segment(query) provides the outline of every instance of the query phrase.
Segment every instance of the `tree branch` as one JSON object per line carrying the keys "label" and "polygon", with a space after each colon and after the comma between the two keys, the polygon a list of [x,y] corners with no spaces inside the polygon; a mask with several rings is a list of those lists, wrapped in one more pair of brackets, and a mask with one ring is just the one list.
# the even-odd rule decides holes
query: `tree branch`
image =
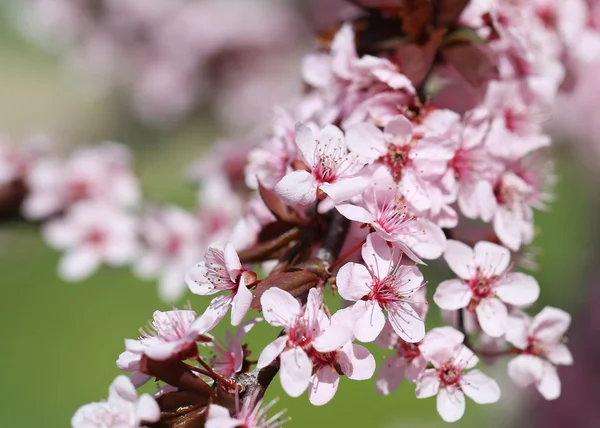
{"label": "tree branch", "polygon": [[[317,252],[317,257],[325,263],[327,269],[329,269],[337,258],[340,252],[346,237],[350,224],[349,220],[341,215],[336,209],[332,211],[327,231],[322,241],[321,246]],[[280,363],[277,357],[272,363],[261,369],[257,368],[250,372],[240,375],[239,381],[244,387],[243,396],[245,400],[250,399],[257,400],[262,399],[268,387],[278,372],[280,367]],[[284,335],[283,330],[278,337]]]}

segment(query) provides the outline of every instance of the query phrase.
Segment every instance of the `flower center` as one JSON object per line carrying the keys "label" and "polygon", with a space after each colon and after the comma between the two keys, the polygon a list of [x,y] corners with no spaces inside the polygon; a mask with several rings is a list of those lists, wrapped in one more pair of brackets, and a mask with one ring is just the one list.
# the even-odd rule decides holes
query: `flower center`
{"label": "flower center", "polygon": [[403,341],[405,340],[400,340],[400,343],[398,345],[397,351],[399,355],[409,362],[413,361],[413,360],[421,355],[420,348],[417,346],[421,343],[410,343]]}
{"label": "flower center", "polygon": [[442,387],[458,385],[462,375],[462,371],[451,363],[449,362],[441,367],[438,371],[438,375],[441,382]]}
{"label": "flower center", "polygon": [[390,145],[387,153],[378,159],[379,162],[387,166],[390,171],[393,178],[397,182],[401,181],[403,169],[408,166],[411,162],[409,157],[409,153],[412,147],[411,143],[406,145]]}

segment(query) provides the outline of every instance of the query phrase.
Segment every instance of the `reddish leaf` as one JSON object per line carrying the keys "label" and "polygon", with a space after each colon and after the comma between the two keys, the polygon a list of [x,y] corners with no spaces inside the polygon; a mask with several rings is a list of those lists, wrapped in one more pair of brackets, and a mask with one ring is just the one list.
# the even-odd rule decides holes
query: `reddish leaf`
{"label": "reddish leaf", "polygon": [[299,271],[278,273],[269,276],[262,281],[253,292],[253,299],[251,307],[253,310],[262,311],[260,300],[263,293],[269,289],[274,287],[279,288],[288,292],[294,297],[298,297],[307,292],[318,284],[320,280],[319,276],[311,272],[304,270]]}
{"label": "reddish leaf", "polygon": [[491,79],[497,78],[498,74],[497,68],[492,62],[490,58],[477,43],[458,43],[447,46],[442,49],[442,53],[447,62],[453,66],[463,77],[468,83],[477,88],[485,84]]}
{"label": "reddish leaf", "polygon": [[394,56],[401,72],[407,76],[412,81],[415,86],[421,85],[431,69],[440,45],[446,30],[445,29],[433,30],[425,44],[421,45],[413,43],[401,45],[395,51]]}
{"label": "reddish leaf", "polygon": [[279,254],[282,249],[289,247],[289,245],[299,237],[300,233],[300,228],[295,227],[275,238],[265,242],[260,243],[248,249],[238,252],[241,263],[251,263],[264,261],[273,259],[275,254]]}
{"label": "reddish leaf", "polygon": [[433,7],[435,11],[435,16],[434,23],[437,28],[446,28],[455,25],[460,15],[468,4],[470,0],[432,0]]}
{"label": "reddish leaf", "polygon": [[144,355],[140,362],[140,371],[178,388],[182,390],[188,391],[204,397],[214,397],[214,391],[209,385],[193,373],[186,364],[181,361],[176,359],[172,359],[164,361],[159,361],[153,360]]}
{"label": "reddish leaf", "polygon": [[297,212],[287,205],[277,196],[273,190],[266,188],[259,183],[259,193],[264,203],[277,219],[287,223],[299,225],[305,224],[304,220]]}

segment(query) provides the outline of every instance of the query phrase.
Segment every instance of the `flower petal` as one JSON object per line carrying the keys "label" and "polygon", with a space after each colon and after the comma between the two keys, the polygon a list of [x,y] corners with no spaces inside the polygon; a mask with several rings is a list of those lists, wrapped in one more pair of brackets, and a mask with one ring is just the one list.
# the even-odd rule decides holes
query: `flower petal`
{"label": "flower petal", "polygon": [[476,270],[475,253],[468,245],[456,240],[448,240],[446,244],[446,249],[444,252],[444,259],[450,268],[459,278],[468,280],[474,275]]}
{"label": "flower petal", "polygon": [[292,326],[296,319],[301,313],[301,308],[300,304],[292,295],[285,291],[278,288],[271,288],[264,292],[261,298],[261,303],[263,310],[263,315],[266,321],[273,326],[288,327]]}
{"label": "flower petal", "polygon": [[442,309],[449,310],[456,310],[467,307],[472,297],[472,293],[468,285],[458,278],[444,281],[438,285],[433,297],[434,302]]}
{"label": "flower petal", "polygon": [[466,404],[464,394],[457,388],[441,388],[437,397],[437,410],[443,420],[450,423],[458,421],[464,415]]}
{"label": "flower petal", "polygon": [[571,316],[563,310],[551,307],[545,307],[533,320],[530,329],[530,334],[541,340],[549,342],[554,342],[558,341],[563,337],[571,322]]}
{"label": "flower petal", "polygon": [[292,397],[298,397],[308,388],[312,372],[312,363],[306,354],[302,349],[294,348],[283,352],[280,356],[281,365],[280,372],[281,385],[286,393]]}
{"label": "flower petal", "polygon": [[364,208],[356,205],[350,204],[338,204],[335,208],[345,217],[355,222],[369,224],[375,222],[375,217],[368,211]]}
{"label": "flower petal", "polygon": [[417,398],[428,398],[434,396],[439,393],[440,389],[440,380],[436,369],[427,369],[417,378],[416,387],[415,393]]}
{"label": "flower petal", "polygon": [[294,135],[294,141],[300,152],[302,156],[304,161],[308,166],[312,168],[315,164],[315,156],[317,145],[317,140],[312,131],[309,127],[301,123],[297,123],[295,126]]}
{"label": "flower petal", "polygon": [[481,300],[476,309],[478,321],[483,331],[491,337],[499,337],[505,334],[507,328],[508,314],[506,306],[503,302],[496,298],[492,297]]}
{"label": "flower petal", "polygon": [[320,406],[328,403],[334,396],[337,390],[339,383],[339,375],[332,366],[324,366],[318,370],[316,374],[312,378],[310,384],[310,388],[308,392],[309,400],[313,405]]}
{"label": "flower petal", "polygon": [[233,298],[231,308],[231,321],[232,325],[236,326],[240,324],[247,313],[249,309],[252,302],[253,296],[252,294],[245,285],[243,280],[239,283],[238,289]]}
{"label": "flower petal", "polygon": [[371,275],[365,266],[361,264],[350,262],[352,263],[347,263],[341,267],[336,276],[336,283],[339,293],[344,299],[352,301],[357,301],[361,299],[369,293],[371,289],[367,286],[372,283],[372,279]]}
{"label": "flower petal", "polygon": [[300,204],[301,205],[307,205],[316,201],[317,195],[317,184],[312,174],[304,170],[299,170],[288,173],[284,176],[275,187],[275,191],[280,198],[286,203],[290,205]]}
{"label": "flower petal", "polygon": [[374,357],[369,350],[362,346],[357,344],[347,343],[338,354],[338,362],[343,372],[349,379],[358,380],[363,380],[370,379],[375,371],[376,365]]}
{"label": "flower petal", "polygon": [[479,370],[473,370],[463,375],[460,382],[462,390],[466,395],[478,404],[484,404],[495,403],[500,399],[501,391],[499,386],[496,381]]}
{"label": "flower petal", "polygon": [[412,307],[407,303],[400,302],[393,305],[388,305],[386,308],[388,312],[388,319],[397,334],[405,341],[411,343],[415,343],[421,341],[425,335],[425,325],[423,321]]}
{"label": "flower petal", "polygon": [[476,244],[474,248],[475,258],[477,265],[485,275],[489,277],[499,275],[505,272],[509,265],[511,257],[508,249],[502,246],[489,242],[482,241]]}
{"label": "flower petal", "polygon": [[526,306],[532,304],[538,299],[540,291],[539,284],[532,276],[517,272],[513,272],[504,276],[494,289],[495,293],[503,302],[517,306]]}
{"label": "flower petal", "polygon": [[76,250],[72,250],[63,255],[59,263],[59,274],[65,281],[76,281],[83,280],[94,272],[99,266],[101,261],[99,254],[91,249],[85,247],[81,247]]}
{"label": "flower petal", "polygon": [[[393,255],[393,251],[385,240],[379,235],[375,233],[372,233],[367,236],[365,243],[362,247],[361,252],[362,257],[367,268],[376,275],[378,279],[383,279],[388,275],[395,261]],[[398,259],[400,254],[395,258]]]}
{"label": "flower petal", "polygon": [[320,186],[320,189],[330,197],[336,204],[344,202],[361,193],[369,186],[369,182],[366,178],[359,176],[341,179],[333,183],[325,183]]}
{"label": "flower petal", "polygon": [[362,342],[371,342],[376,339],[379,334],[382,330],[385,324],[385,317],[382,310],[377,303],[369,301],[358,301],[353,308],[353,315],[355,318],[355,322],[353,330],[355,337]]}
{"label": "flower petal", "polygon": [[285,334],[284,336],[279,337],[265,347],[261,353],[259,357],[257,364],[257,368],[263,368],[270,364],[274,360],[282,353],[285,348],[288,338]]}
{"label": "flower petal", "polygon": [[402,357],[398,355],[392,355],[385,358],[376,379],[376,392],[377,392],[383,395],[388,395],[399,387],[404,377],[405,370],[407,366],[406,360]]}

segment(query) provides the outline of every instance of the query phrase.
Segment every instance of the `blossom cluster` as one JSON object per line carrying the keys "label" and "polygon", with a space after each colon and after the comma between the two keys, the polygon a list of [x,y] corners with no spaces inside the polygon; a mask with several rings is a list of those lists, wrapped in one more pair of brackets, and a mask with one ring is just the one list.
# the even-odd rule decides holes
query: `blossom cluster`
{"label": "blossom cluster", "polygon": [[98,77],[100,81],[115,84],[127,94],[134,114],[143,122],[157,126],[173,125],[204,105],[211,103],[220,119],[230,126],[248,127],[265,114],[272,105],[298,94],[297,74],[288,64],[297,62],[297,46],[306,32],[301,17],[285,2],[270,0],[228,0],[174,1],[152,0],[27,0],[15,3],[20,25],[24,33],[46,48],[64,52],[69,67]]}
{"label": "blossom cluster", "polygon": [[[194,167],[194,175],[202,181],[202,209],[194,216],[177,209],[161,209],[131,220],[130,213],[140,199],[124,156],[112,153],[93,167],[85,163],[86,156],[97,156],[96,149],[75,154],[52,180],[52,165],[29,167],[24,214],[34,219],[58,215],[43,225],[46,238],[52,245],[67,250],[60,269],[67,278],[78,278],[90,272],[101,260],[111,264],[134,263],[138,274],[162,277],[164,298],[176,299],[185,283],[192,294],[214,297],[201,315],[189,309],[154,313],[150,326],[136,339],[127,339],[117,367],[131,374],[129,382],[117,377],[108,401],[84,406],[73,418],[74,427],[150,425],[277,427],[281,414],[268,418],[261,399],[277,372],[284,391],[293,398],[306,394],[313,405],[325,405],[335,397],[342,376],[359,381],[375,378],[377,392],[390,395],[404,380],[414,385],[417,399],[435,397],[439,414],[447,423],[459,420],[465,412],[465,396],[480,405],[497,402],[502,394],[496,381],[476,367],[482,359],[486,363],[508,356],[508,375],[518,387],[534,386],[549,401],[561,395],[557,367],[574,362],[564,340],[571,316],[559,308],[547,307],[531,317],[526,311],[539,299],[540,286],[534,277],[518,270],[531,262],[526,255],[535,235],[534,213],[549,203],[554,179],[549,149],[551,140],[542,127],[566,78],[569,64],[593,55],[599,35],[590,25],[588,2],[490,0],[442,1],[434,8],[425,0],[404,7],[376,1],[355,0],[361,11],[353,20],[340,24],[332,37],[321,35],[322,46],[304,58],[301,72],[307,91],[295,104],[274,108],[270,123],[238,143],[236,150],[218,149],[209,160]],[[273,327],[273,340],[252,359],[243,335],[262,319]],[[455,278],[428,285],[420,268],[432,261],[448,267]],[[152,406],[147,395],[137,398],[131,390],[153,378],[161,382]],[[241,329],[223,343],[209,332],[227,320]],[[435,328],[425,325],[432,301],[443,313],[448,325]],[[364,343],[373,343],[391,352],[379,366]],[[326,293],[342,296],[341,309],[325,303]],[[64,179],[77,174],[81,161],[85,185]]]}
{"label": "blossom cluster", "polygon": [[68,281],[80,281],[90,276],[103,264],[115,267],[131,266],[134,273],[142,279],[159,279],[159,296],[166,302],[174,302],[180,299],[187,289],[184,276],[189,267],[201,257],[205,248],[215,240],[225,239],[243,211],[240,198],[233,190],[225,177],[215,176],[198,192],[198,207],[192,211],[173,205],[143,202],[139,180],[133,168],[131,154],[126,146],[112,142],[79,148],[67,155],[57,155],[51,148],[51,143],[42,137],[34,138],[20,146],[6,136],[0,142],[0,217],[20,217],[32,223],[40,223],[43,236],[48,245],[64,253],[58,268],[60,277]]}

